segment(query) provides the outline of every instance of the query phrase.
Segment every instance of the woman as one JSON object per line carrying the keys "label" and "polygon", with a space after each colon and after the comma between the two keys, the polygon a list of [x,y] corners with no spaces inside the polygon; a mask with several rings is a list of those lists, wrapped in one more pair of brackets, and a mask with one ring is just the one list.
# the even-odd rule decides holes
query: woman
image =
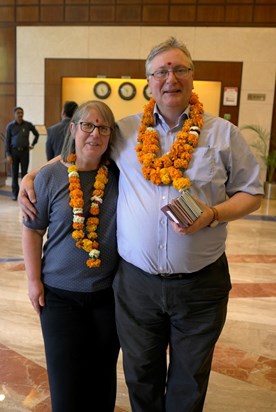
{"label": "woman", "polygon": [[[23,251],[28,280],[29,297],[34,308],[40,317],[45,349],[52,405],[52,412],[71,412],[92,410],[94,404],[100,405],[101,411],[110,412],[114,410],[116,391],[116,365],[119,347],[115,324],[113,291],[111,286],[118,261],[116,241],[117,171],[115,164],[108,160],[110,142],[115,129],[114,115],[106,104],[98,101],[90,101],[81,105],[74,114],[63,147],[60,161],[48,165],[41,169],[35,180],[35,188],[37,195],[37,220],[23,222]],[[43,247],[44,234],[47,230],[47,238]]]}

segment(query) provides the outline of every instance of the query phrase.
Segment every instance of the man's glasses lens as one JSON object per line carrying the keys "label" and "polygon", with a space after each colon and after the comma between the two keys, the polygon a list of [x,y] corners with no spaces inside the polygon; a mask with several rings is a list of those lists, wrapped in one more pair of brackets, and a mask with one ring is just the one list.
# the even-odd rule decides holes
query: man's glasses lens
{"label": "man's glasses lens", "polygon": [[179,79],[181,79],[187,77],[192,70],[191,68],[181,67],[183,68],[179,68],[171,70],[164,69],[162,70],[158,70],[151,74],[155,79],[156,80],[162,80],[168,77],[169,73],[171,72]]}
{"label": "man's glasses lens", "polygon": [[80,122],[80,126],[82,131],[89,133],[94,132],[92,131],[96,128],[98,128],[100,134],[106,136],[111,134],[112,128],[108,126],[99,125],[101,126],[99,126],[89,122]]}

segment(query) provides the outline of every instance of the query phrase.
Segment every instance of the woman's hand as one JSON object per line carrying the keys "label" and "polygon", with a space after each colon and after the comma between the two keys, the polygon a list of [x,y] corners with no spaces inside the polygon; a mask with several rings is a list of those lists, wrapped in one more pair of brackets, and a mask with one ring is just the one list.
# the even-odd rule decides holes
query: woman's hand
{"label": "woman's hand", "polygon": [[28,284],[28,292],[29,298],[35,311],[39,314],[41,313],[41,307],[45,307],[44,291],[44,287],[41,281],[41,280],[30,281],[29,279]]}

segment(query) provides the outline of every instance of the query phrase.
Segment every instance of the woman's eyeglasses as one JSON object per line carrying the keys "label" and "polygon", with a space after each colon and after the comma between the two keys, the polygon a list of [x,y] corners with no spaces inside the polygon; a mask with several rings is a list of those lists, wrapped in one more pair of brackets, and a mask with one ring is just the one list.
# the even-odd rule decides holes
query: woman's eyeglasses
{"label": "woman's eyeglasses", "polygon": [[110,135],[113,129],[111,127],[107,126],[100,125],[96,125],[90,122],[79,122],[81,130],[84,132],[88,133],[92,133],[96,127],[97,128],[98,128],[99,133],[104,136],[106,136]]}

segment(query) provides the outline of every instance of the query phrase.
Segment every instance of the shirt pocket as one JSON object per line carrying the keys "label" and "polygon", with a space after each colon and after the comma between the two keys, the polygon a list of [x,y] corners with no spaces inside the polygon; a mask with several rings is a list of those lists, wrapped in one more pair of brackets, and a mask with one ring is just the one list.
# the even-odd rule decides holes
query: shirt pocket
{"label": "shirt pocket", "polygon": [[209,182],[213,177],[215,173],[215,166],[216,152],[214,148],[206,147],[197,147],[192,155],[192,159],[186,173],[187,177],[189,177],[191,181],[196,182],[196,181],[201,182]]}

